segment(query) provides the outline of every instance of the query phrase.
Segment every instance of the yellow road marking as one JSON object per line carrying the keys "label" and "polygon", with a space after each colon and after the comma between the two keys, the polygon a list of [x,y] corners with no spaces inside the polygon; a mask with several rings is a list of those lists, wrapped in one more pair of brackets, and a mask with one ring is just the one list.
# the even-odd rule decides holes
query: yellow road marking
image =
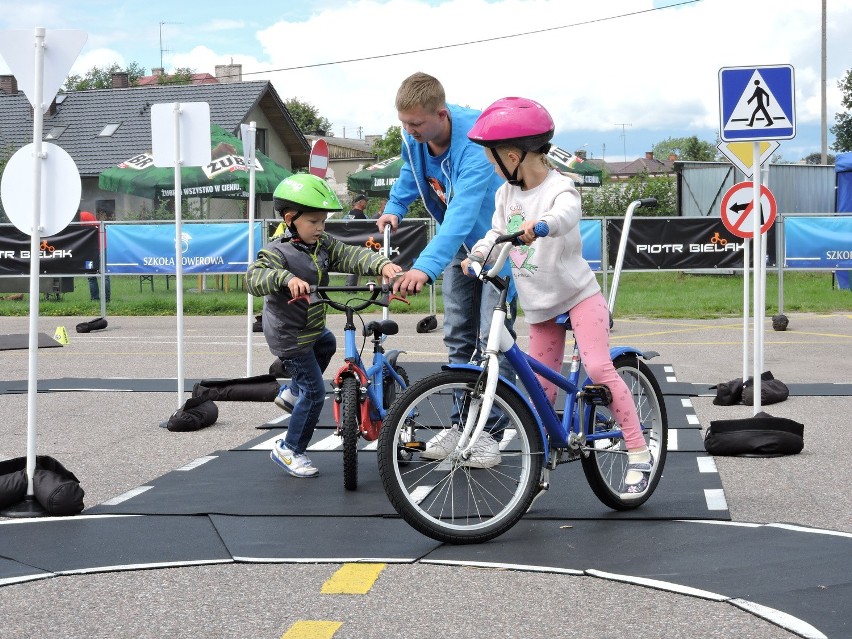
{"label": "yellow road marking", "polygon": [[281,637],[281,639],[331,639],[338,629],[343,625],[342,622],[330,621],[298,621],[291,626]]}
{"label": "yellow road marking", "polygon": [[353,564],[342,565],[323,585],[321,590],[322,594],[367,594],[386,565],[382,563],[373,563]]}

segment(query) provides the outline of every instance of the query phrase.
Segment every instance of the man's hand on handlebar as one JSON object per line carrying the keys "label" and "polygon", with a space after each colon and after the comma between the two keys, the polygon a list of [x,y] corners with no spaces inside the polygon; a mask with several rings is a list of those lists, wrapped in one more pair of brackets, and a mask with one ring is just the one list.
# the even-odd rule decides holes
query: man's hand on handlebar
{"label": "man's hand on handlebar", "polygon": [[397,228],[399,223],[399,219],[396,215],[390,214],[382,214],[377,220],[377,225],[379,233],[383,233],[387,225],[390,225],[391,231],[395,231]]}
{"label": "man's hand on handlebar", "polygon": [[394,283],[393,288],[393,293],[400,293],[404,295],[419,293],[425,285],[429,283],[429,276],[425,273],[416,269],[412,269],[402,274]]}

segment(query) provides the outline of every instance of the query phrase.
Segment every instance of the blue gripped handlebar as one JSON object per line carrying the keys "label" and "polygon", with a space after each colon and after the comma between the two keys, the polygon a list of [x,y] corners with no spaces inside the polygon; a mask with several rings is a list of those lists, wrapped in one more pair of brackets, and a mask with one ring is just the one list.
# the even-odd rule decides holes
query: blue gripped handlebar
{"label": "blue gripped handlebar", "polygon": [[[508,243],[509,246],[518,246],[524,244],[518,238],[523,235],[523,231],[519,231],[514,233],[500,235],[495,240],[495,245]],[[495,277],[502,268],[508,255],[508,245],[501,248],[496,262],[486,274],[487,277]],[[535,224],[533,231],[536,237],[546,237],[549,233],[549,227],[547,223],[539,221]],[[468,268],[468,273],[478,278],[483,270],[483,265],[472,261]]]}

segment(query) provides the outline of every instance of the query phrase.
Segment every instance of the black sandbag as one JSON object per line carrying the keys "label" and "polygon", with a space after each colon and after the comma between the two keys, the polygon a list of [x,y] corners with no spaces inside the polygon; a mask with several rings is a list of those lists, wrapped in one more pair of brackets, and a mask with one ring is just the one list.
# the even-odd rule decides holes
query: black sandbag
{"label": "black sandbag", "polygon": [[174,432],[187,432],[196,431],[212,425],[218,418],[218,408],[214,402],[204,397],[192,397],[185,402],[183,406],[172,414],[166,425],[167,430]]}
{"label": "black sandbag", "polygon": [[716,396],[713,401],[714,405],[730,406],[731,405],[739,404],[742,400],[743,382],[742,378],[737,378],[728,382],[720,383],[710,388],[716,390]]}
{"label": "black sandbag", "polygon": [[25,470],[26,458],[19,458],[7,460],[0,462],[0,509],[19,503],[25,498],[27,487],[27,479]]}
{"label": "black sandbag", "polygon": [[[37,455],[33,478],[33,492],[36,499],[50,516],[65,516],[79,514],[84,508],[84,491],[75,475],[55,459],[49,456]],[[0,463],[0,500],[4,493],[2,486],[4,477],[17,476],[11,480],[13,491],[19,497],[5,506],[18,503],[26,497],[27,480],[26,475],[26,457],[20,457]],[[19,482],[24,486],[19,488]]]}
{"label": "black sandbag", "polygon": [[[781,381],[774,378],[771,372],[767,371],[761,375],[761,405],[768,405],[786,400],[789,395],[789,388]],[[753,378],[749,378],[743,385],[742,394],[742,402],[747,405],[754,406],[754,387]]]}
{"label": "black sandbag", "polygon": [[201,397],[214,401],[243,401],[270,402],[274,400],[280,390],[280,386],[273,374],[267,374],[253,377],[224,380],[202,380],[193,386],[192,397]]}
{"label": "black sandbag", "polygon": [[760,411],[755,417],[744,419],[722,420],[711,421],[710,426],[705,433],[704,446],[708,453],[718,456],[771,457],[800,453],[804,446],[803,437],[804,425],[791,419],[775,417]]}
{"label": "black sandbag", "polygon": [[269,374],[273,376],[278,379],[283,378],[291,378],[292,376],[285,366],[281,359],[276,358],[270,366],[269,369]]}
{"label": "black sandbag", "polygon": [[102,317],[93,319],[87,322],[83,322],[76,325],[76,333],[88,333],[94,330],[100,330],[105,329],[108,325],[108,321]]}
{"label": "black sandbag", "polygon": [[33,491],[35,497],[50,516],[66,516],[78,514],[84,509],[84,492],[77,477],[59,462],[51,457],[37,457],[36,469],[33,475]]}

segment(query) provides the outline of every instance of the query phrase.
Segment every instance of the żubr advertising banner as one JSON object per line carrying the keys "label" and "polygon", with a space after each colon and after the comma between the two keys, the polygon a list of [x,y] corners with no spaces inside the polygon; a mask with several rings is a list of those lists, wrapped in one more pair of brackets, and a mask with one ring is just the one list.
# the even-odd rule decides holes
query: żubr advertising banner
{"label": "\u017cubr advertising banner", "polygon": [[848,216],[838,217],[790,217],[784,219],[785,245],[785,268],[804,269],[852,269],[852,217]]}
{"label": "\u017cubr advertising banner", "polygon": [[[147,224],[143,225],[107,225],[107,274],[176,274],[175,224]],[[248,223],[183,223],[180,250],[184,274],[227,273],[244,273],[248,265]],[[255,222],[255,246],[262,246],[261,223]]]}
{"label": "\u017cubr advertising banner", "polygon": [[[41,274],[61,274],[68,275],[97,273],[99,268],[98,237],[98,227],[72,224],[59,233],[41,240],[39,265]],[[31,238],[11,225],[2,225],[0,229],[0,275],[26,275],[30,273],[31,253],[30,248]]]}
{"label": "\u017cubr advertising banner", "polygon": [[[743,269],[743,240],[730,233],[719,218],[633,218],[626,247],[623,268],[630,270],[678,270],[723,268],[728,269]],[[623,219],[610,219],[607,228],[609,264],[614,266],[623,226]],[[775,238],[774,227],[768,231],[767,247],[768,265],[775,265]]]}

